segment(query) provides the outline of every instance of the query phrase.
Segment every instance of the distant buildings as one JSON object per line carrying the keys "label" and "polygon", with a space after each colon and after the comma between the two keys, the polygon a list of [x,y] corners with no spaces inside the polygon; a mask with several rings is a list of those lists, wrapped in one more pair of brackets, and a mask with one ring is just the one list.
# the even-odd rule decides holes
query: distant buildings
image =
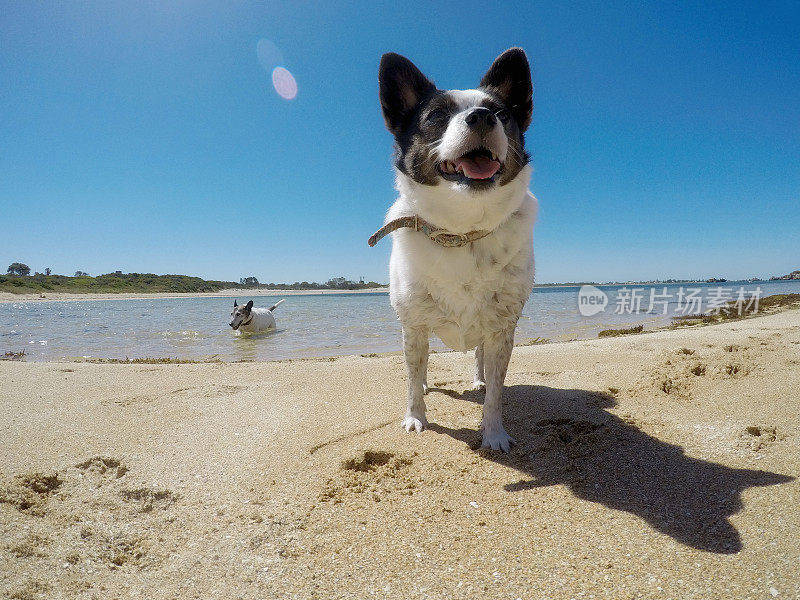
{"label": "distant buildings", "polygon": [[795,270],[788,274],[780,277],[775,277],[777,276],[770,277],[770,280],[800,280],[800,270]]}

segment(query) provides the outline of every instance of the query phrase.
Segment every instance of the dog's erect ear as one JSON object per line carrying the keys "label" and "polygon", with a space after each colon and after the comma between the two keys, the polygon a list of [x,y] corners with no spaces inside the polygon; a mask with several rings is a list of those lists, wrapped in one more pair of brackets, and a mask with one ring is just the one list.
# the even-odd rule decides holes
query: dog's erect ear
{"label": "dog's erect ear", "polygon": [[245,307],[248,312],[253,308],[253,302],[254,301],[250,300]]}
{"label": "dog's erect ear", "polygon": [[487,89],[501,98],[512,112],[521,130],[525,131],[530,124],[532,111],[532,86],[530,68],[525,52],[520,48],[510,48],[501,54],[494,62],[480,82],[480,87]]}
{"label": "dog's erect ear", "polygon": [[407,123],[408,118],[421,101],[436,89],[435,85],[408,59],[396,53],[387,53],[382,56],[379,69],[380,100],[383,114],[387,129],[396,136]]}
{"label": "dog's erect ear", "polygon": [[238,305],[236,299],[234,301],[234,305],[232,306],[237,307]]}

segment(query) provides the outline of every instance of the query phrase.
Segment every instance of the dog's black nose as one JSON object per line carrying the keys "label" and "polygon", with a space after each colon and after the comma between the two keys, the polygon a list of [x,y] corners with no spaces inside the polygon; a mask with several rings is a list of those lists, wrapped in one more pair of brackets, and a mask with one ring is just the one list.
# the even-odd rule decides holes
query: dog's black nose
{"label": "dog's black nose", "polygon": [[483,132],[487,132],[495,126],[497,119],[494,113],[487,108],[483,107],[477,107],[473,109],[466,115],[465,120],[470,128]]}

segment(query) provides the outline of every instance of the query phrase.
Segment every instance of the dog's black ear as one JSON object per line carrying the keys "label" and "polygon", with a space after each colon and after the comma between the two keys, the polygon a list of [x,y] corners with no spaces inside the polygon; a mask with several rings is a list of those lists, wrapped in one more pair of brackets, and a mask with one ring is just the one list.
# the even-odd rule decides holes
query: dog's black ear
{"label": "dog's black ear", "polygon": [[238,305],[236,299],[234,301],[234,305],[232,306],[237,307]]}
{"label": "dog's black ear", "polygon": [[386,127],[392,134],[397,135],[406,125],[410,116],[421,100],[436,90],[435,86],[410,60],[396,53],[387,53],[382,56],[379,69],[380,100]]}
{"label": "dog's black ear", "polygon": [[245,308],[248,312],[252,309],[253,305],[253,301],[251,300],[249,300]]}
{"label": "dog's black ear", "polygon": [[512,112],[521,130],[525,131],[530,124],[533,106],[532,101],[532,84],[529,64],[525,52],[520,48],[510,48],[504,52],[496,59],[480,82],[480,87],[484,88],[500,97],[506,104]]}

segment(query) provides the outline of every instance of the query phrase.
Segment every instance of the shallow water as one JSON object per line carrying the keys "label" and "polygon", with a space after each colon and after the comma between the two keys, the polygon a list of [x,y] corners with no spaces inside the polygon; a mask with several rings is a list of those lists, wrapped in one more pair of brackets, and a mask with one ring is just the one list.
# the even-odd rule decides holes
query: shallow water
{"label": "shallow water", "polygon": [[[0,303],[0,353],[25,351],[27,360],[41,361],[79,358],[162,358],[240,360],[271,360],[401,351],[401,328],[389,303],[388,293],[373,294],[309,295],[286,296],[286,301],[275,312],[278,329],[272,333],[250,336],[237,334],[227,325],[234,298],[214,297]],[[595,338],[600,330],[642,324],[647,328],[667,324],[678,306],[677,296],[679,288],[700,288],[704,297],[720,284],[666,285],[668,315],[660,314],[664,305],[658,305],[657,313],[647,313],[650,286],[638,286],[644,299],[641,310],[616,314],[615,301],[624,286],[600,286],[609,296],[609,304],[604,312],[588,318],[578,313],[578,287],[536,288],[525,307],[516,332],[516,343],[524,343],[533,338],[560,340]],[[761,296],[779,293],[800,293],[800,281],[730,282],[721,285],[735,296],[740,286],[749,291],[761,288]],[[253,298],[257,306],[269,307],[283,296]],[[434,337],[430,346],[436,350],[446,348]],[[662,294],[664,286],[655,286],[656,294]],[[240,303],[248,299],[243,295],[238,297]]]}

